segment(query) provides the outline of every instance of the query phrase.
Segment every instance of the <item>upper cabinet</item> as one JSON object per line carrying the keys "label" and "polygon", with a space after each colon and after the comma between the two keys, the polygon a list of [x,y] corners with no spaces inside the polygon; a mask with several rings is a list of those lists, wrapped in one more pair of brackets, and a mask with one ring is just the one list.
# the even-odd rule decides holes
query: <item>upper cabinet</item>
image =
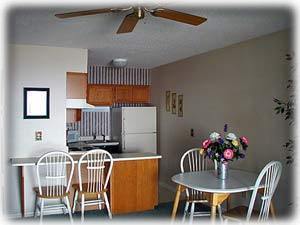
{"label": "upper cabinet", "polygon": [[114,103],[150,103],[150,90],[149,86],[131,85],[111,85],[93,84],[89,84],[87,88],[87,103],[97,106],[110,106]]}
{"label": "upper cabinet", "polygon": [[133,86],[132,91],[132,102],[137,103],[149,103],[150,101],[150,90],[149,86]]}
{"label": "upper cabinet", "polygon": [[113,104],[114,100],[114,86],[112,85],[104,85],[90,84],[88,85],[87,94],[87,102],[90,104],[97,106],[110,106]]}
{"label": "upper cabinet", "polygon": [[86,99],[87,95],[87,73],[69,72],[67,72],[67,80],[66,84],[67,94],[66,92],[67,99]]}
{"label": "upper cabinet", "polygon": [[133,92],[132,93],[133,88],[132,86],[126,85],[117,85],[119,86],[115,86],[115,102],[118,103],[130,103],[132,102]]}

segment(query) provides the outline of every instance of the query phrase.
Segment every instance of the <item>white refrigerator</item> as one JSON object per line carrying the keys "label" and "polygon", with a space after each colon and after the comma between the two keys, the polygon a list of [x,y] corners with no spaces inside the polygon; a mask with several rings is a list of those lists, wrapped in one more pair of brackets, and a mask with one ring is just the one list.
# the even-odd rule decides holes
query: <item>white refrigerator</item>
{"label": "white refrigerator", "polygon": [[112,126],[111,128],[113,140],[119,141],[122,152],[146,152],[157,153],[157,136],[156,113],[156,107],[121,107],[119,108],[112,108],[111,122]]}

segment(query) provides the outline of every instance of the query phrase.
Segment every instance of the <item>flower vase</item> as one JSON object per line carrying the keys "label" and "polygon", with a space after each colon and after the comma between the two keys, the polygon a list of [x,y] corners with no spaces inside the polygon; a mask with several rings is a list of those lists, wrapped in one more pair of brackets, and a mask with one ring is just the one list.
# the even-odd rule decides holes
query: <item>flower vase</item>
{"label": "flower vase", "polygon": [[220,179],[224,180],[227,179],[228,175],[228,162],[218,162],[217,165],[217,178]]}

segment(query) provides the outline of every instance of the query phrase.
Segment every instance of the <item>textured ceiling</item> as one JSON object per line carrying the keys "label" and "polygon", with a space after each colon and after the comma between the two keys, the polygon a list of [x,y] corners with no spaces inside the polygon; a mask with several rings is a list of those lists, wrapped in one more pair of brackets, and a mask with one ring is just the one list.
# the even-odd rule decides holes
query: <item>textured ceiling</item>
{"label": "textured ceiling", "polygon": [[124,16],[129,12],[104,14],[66,19],[62,20],[55,17],[54,14],[76,10],[83,10],[83,8],[78,9],[70,8],[57,8],[13,9],[9,14],[9,26],[8,39],[10,43],[69,47],[89,49],[89,64],[107,65],[114,58],[124,57],[128,59],[128,65],[136,67],[146,67],[151,68],[215,49],[223,47],[290,27],[291,19],[291,15],[287,9],[247,8],[202,8],[198,6],[193,8],[180,8],[172,7],[172,9],[206,17],[208,20],[203,24],[196,27],[160,18],[153,17],[147,14],[143,20],[140,20],[132,33],[124,34],[115,34]]}

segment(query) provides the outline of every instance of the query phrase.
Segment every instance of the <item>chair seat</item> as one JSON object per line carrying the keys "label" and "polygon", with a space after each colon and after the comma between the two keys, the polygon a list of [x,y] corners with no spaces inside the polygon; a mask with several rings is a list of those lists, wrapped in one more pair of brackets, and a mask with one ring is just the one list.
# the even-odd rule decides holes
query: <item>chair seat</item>
{"label": "chair seat", "polygon": [[[69,192],[66,192],[66,188],[64,185],[62,189],[58,189],[58,191],[56,186],[51,187],[52,191],[52,193],[51,194],[49,186],[48,188],[48,195],[47,192],[47,188],[48,187],[44,186],[42,188],[41,186],[42,192],[42,194],[40,194],[39,189],[39,187],[34,187],[33,190],[36,194],[38,197],[43,198],[60,198],[65,197],[69,195]],[[61,195],[55,194],[57,193],[62,193]]]}
{"label": "chair seat", "polygon": [[83,183],[82,186],[82,191],[80,191],[80,186],[77,182],[76,184],[73,184],[72,186],[75,190],[76,191],[77,191],[82,194],[82,193],[85,194],[93,193],[97,194],[101,194],[107,191],[107,189],[103,189],[100,191],[88,191],[88,183]]}
{"label": "chair seat", "polygon": [[[248,209],[248,207],[244,206],[238,206],[229,210],[225,213],[223,213],[223,216],[226,218],[233,218],[241,220],[245,220],[247,215]],[[251,218],[257,218],[259,217],[259,213],[258,211],[253,209],[251,216]]]}

